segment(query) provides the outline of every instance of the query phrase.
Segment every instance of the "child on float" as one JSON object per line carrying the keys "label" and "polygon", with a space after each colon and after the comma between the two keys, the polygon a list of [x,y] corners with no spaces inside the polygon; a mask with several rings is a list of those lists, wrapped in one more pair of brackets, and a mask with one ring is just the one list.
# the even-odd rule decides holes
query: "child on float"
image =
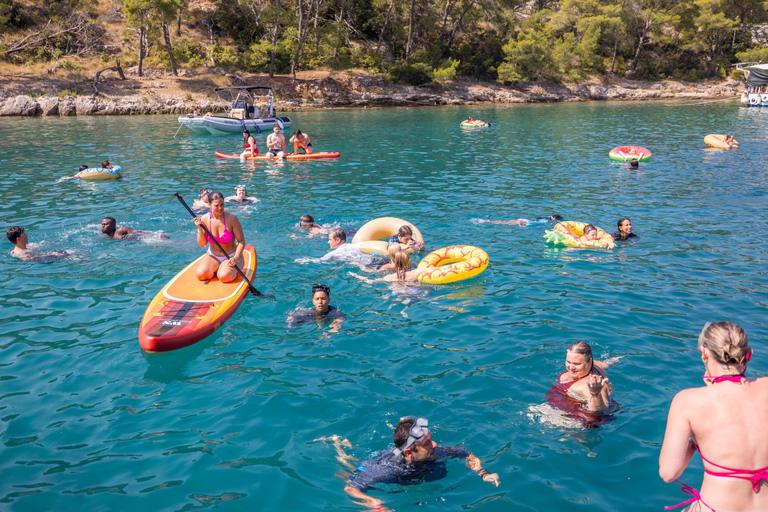
{"label": "child on float", "polygon": [[[596,226],[592,224],[588,224],[584,226],[583,232],[584,234],[578,238],[579,243],[584,246],[601,247],[605,247],[600,238],[599,232]],[[606,247],[611,248],[615,248],[616,244],[612,242]]]}
{"label": "child on float", "polygon": [[402,225],[399,229],[397,234],[391,237],[388,243],[388,248],[393,244],[398,244],[402,250],[408,251],[408,253],[424,251],[425,246],[424,242],[413,240],[413,232],[410,226],[406,225]]}

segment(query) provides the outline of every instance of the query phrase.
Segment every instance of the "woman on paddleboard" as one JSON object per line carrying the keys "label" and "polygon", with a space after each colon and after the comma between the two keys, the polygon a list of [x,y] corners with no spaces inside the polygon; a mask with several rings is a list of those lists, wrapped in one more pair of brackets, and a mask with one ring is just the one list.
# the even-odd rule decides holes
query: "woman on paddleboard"
{"label": "woman on paddleboard", "polygon": [[[209,195],[211,212],[200,217],[196,217],[194,221],[198,229],[197,242],[203,248],[208,245],[207,256],[199,262],[196,271],[197,280],[206,281],[217,275],[220,282],[229,283],[236,279],[238,275],[235,265],[242,267],[244,262],[242,254],[245,246],[244,234],[239,220],[233,215],[224,215],[224,198],[222,193],[217,191]],[[208,229],[213,239],[206,234],[203,225]],[[218,245],[222,247],[227,253],[222,252]]]}

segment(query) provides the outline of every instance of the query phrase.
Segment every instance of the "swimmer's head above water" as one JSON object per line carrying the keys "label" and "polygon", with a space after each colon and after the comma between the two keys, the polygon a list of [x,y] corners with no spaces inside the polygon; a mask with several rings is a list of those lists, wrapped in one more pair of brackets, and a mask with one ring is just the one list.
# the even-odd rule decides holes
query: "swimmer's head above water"
{"label": "swimmer's head above water", "polygon": [[327,313],[329,309],[330,295],[330,288],[328,285],[320,284],[312,284],[312,299],[314,308],[317,313]]}
{"label": "swimmer's head above water", "polygon": [[583,235],[588,239],[594,239],[598,238],[598,231],[596,226],[592,224],[588,224],[584,226],[583,231]]}
{"label": "swimmer's head above water", "polygon": [[339,228],[335,228],[330,231],[328,235],[328,242],[331,249],[335,249],[347,242],[346,241],[346,234],[343,229]]}
{"label": "swimmer's head above water", "polygon": [[24,228],[19,226],[15,226],[8,229],[6,233],[7,238],[12,244],[16,245],[18,240],[24,235],[26,234]]}
{"label": "swimmer's head above water", "polygon": [[632,159],[630,162],[630,166],[633,168],[637,168],[639,167],[639,163],[638,159]]}
{"label": "swimmer's head above water", "polygon": [[114,236],[116,229],[116,219],[113,217],[106,217],[102,220],[100,228],[102,233],[110,237]]}
{"label": "swimmer's head above water", "polygon": [[313,216],[309,214],[306,214],[301,216],[300,221],[300,227],[307,228],[312,228],[314,225],[314,220]]}

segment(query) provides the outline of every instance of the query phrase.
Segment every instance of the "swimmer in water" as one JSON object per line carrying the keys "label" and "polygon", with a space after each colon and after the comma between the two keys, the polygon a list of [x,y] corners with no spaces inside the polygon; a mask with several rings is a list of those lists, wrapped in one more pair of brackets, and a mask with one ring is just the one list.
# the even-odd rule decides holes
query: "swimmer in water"
{"label": "swimmer in water", "polygon": [[310,235],[325,232],[324,228],[320,225],[315,223],[313,216],[309,214],[305,214],[300,218],[299,222],[299,226],[303,229],[309,230]]}
{"label": "swimmer in water", "polygon": [[419,275],[424,272],[434,270],[434,266],[410,269],[410,260],[409,253],[405,250],[400,250],[395,252],[393,260],[395,273],[378,279],[378,281],[393,282],[403,283],[416,281]]}
{"label": "swimmer in water", "polygon": [[727,134],[723,142],[728,146],[728,149],[732,149],[732,148],[740,146],[739,142],[735,141],[734,136],[731,134]]}
{"label": "swimmer in water", "polygon": [[[596,226],[592,224],[587,224],[584,228],[583,232],[583,236],[579,237],[579,243],[586,246],[597,247],[605,247],[603,243],[600,239],[599,233]],[[610,242],[607,248],[615,248],[617,244]]]}
{"label": "swimmer in water", "polygon": [[397,234],[392,236],[388,242],[388,248],[392,244],[399,244],[400,248],[410,253],[424,251],[425,247],[424,242],[418,241],[413,239],[413,231],[409,225],[402,225],[399,229]]}
{"label": "swimmer in water", "polygon": [[480,459],[464,448],[456,447],[440,446],[432,440],[427,418],[410,416],[402,418],[393,431],[394,448],[388,448],[380,452],[376,456],[364,461],[350,478],[344,490],[352,499],[362,501],[364,506],[382,512],[389,511],[382,500],[367,495],[368,490],[376,490],[374,484],[395,484],[406,485],[443,478],[446,474],[445,459],[456,458],[465,460],[466,467],[475,472],[484,481],[498,487],[500,482],[498,474],[490,472],[484,468]]}
{"label": "swimmer in water", "polygon": [[140,235],[154,235],[162,239],[168,239],[169,235],[162,234],[154,232],[126,227],[116,228],[116,219],[112,217],[105,217],[101,223],[100,231],[108,237],[121,240],[134,240],[140,237]]}
{"label": "swimmer in water", "polygon": [[583,403],[589,411],[601,411],[607,408],[610,401],[610,397],[613,392],[613,386],[608,379],[605,369],[618,359],[613,359],[603,362],[594,360],[591,348],[586,342],[575,342],[567,350],[565,363],[566,369],[558,378],[558,382],[563,385],[567,391],[568,396]]}
{"label": "swimmer in water", "polygon": [[246,187],[243,183],[235,187],[235,195],[226,197],[224,202],[236,202],[240,203],[251,202],[257,202],[260,200],[257,198],[252,196],[248,196]]}
{"label": "swimmer in water", "polygon": [[493,224],[504,225],[525,226],[531,223],[539,221],[550,222],[562,222],[564,218],[560,215],[556,214],[545,217],[538,217],[534,220],[528,219],[517,219],[504,221],[492,220],[478,219],[478,223],[488,223]]}
{"label": "swimmer in water", "polygon": [[373,262],[373,256],[365,253],[360,249],[361,243],[350,244],[346,242],[346,234],[342,228],[334,228],[328,234],[328,244],[331,250],[327,254],[320,258],[301,258],[294,261],[298,263],[325,263],[334,260],[361,265],[369,264]]}
{"label": "swimmer in water", "polygon": [[632,232],[632,227],[631,222],[629,218],[621,218],[617,223],[618,232],[612,234],[613,238],[618,241],[624,241],[635,238],[639,239],[639,236],[633,233]]}
{"label": "swimmer in water", "polygon": [[203,209],[210,208],[209,196],[213,191],[209,188],[202,188],[199,192],[199,199],[195,199],[193,203],[193,209]]}
{"label": "swimmer in water", "polygon": [[28,248],[28,236],[24,228],[15,225],[7,230],[6,235],[9,241],[14,245],[14,249],[10,252],[11,256],[18,258],[24,261],[28,261],[49,262],[53,260],[66,258],[74,254],[69,251],[55,251],[47,253],[42,253]]}
{"label": "swimmer in water", "polygon": [[101,167],[104,169],[113,169],[113,164],[108,160],[106,160],[102,162]]}
{"label": "swimmer in water", "polygon": [[297,310],[289,316],[287,322],[291,325],[300,325],[308,321],[325,322],[330,322],[330,333],[338,332],[346,318],[342,311],[335,307],[330,305],[330,287],[323,284],[314,284],[311,289],[313,306],[312,308],[302,309]]}
{"label": "swimmer in water", "polygon": [[635,169],[638,168],[639,168],[639,163],[638,159],[632,159],[630,162],[630,167]]}

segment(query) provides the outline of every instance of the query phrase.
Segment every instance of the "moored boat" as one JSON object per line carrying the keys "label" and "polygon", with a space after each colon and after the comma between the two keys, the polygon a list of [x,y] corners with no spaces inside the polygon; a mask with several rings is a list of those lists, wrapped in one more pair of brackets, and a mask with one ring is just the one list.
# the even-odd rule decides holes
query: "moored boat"
{"label": "moored boat", "polygon": [[741,103],[747,106],[768,107],[768,64],[759,64],[755,62],[745,62],[732,65],[738,70],[744,72],[746,79],[745,90],[742,94]]}

